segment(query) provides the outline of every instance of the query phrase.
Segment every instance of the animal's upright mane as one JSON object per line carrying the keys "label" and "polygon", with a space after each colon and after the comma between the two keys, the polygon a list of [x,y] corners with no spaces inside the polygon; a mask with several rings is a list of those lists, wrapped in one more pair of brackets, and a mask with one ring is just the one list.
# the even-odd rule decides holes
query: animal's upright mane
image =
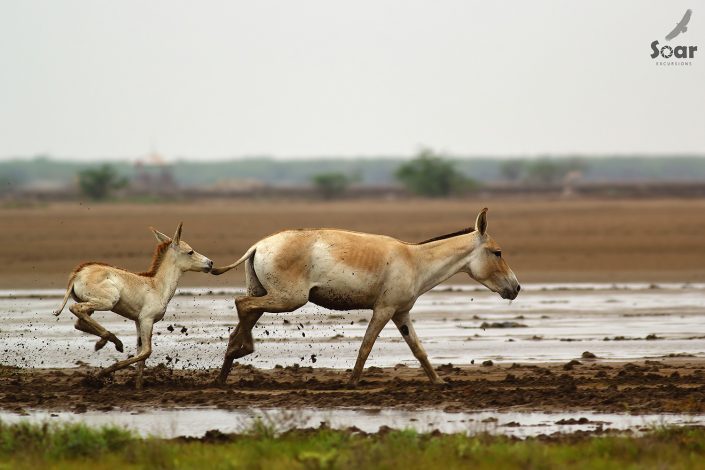
{"label": "animal's upright mane", "polygon": [[[134,274],[145,277],[154,277],[162,262],[169,246],[171,242],[167,241],[159,244],[155,249],[149,270],[144,272],[136,273]],[[129,270],[117,267],[107,263],[92,261],[84,262],[80,264],[74,269],[69,277],[69,285],[71,285],[76,274],[84,268],[88,266],[96,265],[109,267],[123,271],[130,272]]]}
{"label": "animal's upright mane", "polygon": [[468,227],[461,230],[451,233],[435,237],[418,243],[419,245],[450,238],[471,233],[475,231],[475,228],[471,227]]}
{"label": "animal's upright mane", "polygon": [[154,251],[152,261],[149,270],[144,272],[136,273],[141,276],[148,277],[154,277],[162,262],[171,242],[169,241],[158,244]]}

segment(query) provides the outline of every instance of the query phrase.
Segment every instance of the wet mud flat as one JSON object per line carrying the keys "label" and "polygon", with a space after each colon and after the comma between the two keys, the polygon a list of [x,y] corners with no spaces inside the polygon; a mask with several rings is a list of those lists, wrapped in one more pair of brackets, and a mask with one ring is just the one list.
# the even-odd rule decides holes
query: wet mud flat
{"label": "wet mud flat", "polygon": [[447,384],[439,386],[430,384],[420,369],[403,365],[390,368],[369,367],[358,387],[350,387],[347,382],[349,374],[346,370],[291,366],[264,370],[245,365],[236,365],[225,387],[213,386],[217,370],[176,370],[162,366],[146,369],[145,390],[134,391],[133,370],[120,371],[110,380],[99,382],[93,378],[98,369],[87,366],[69,369],[27,369],[3,366],[0,370],[0,409],[19,414],[38,409],[73,412],[127,410],[138,412],[153,409],[195,408],[233,410],[249,408],[329,408],[378,410],[389,409],[412,410],[435,409],[451,413],[477,410],[548,411],[585,411],[641,414],[664,413],[705,413],[705,360],[698,358],[669,358],[661,360],[643,360],[616,364],[587,359],[559,364],[491,364],[456,367],[450,363],[436,368]]}
{"label": "wet mud flat", "polygon": [[[433,364],[480,364],[488,359],[498,364],[564,362],[581,357],[588,350],[602,360],[621,361],[662,358],[674,354],[684,354],[705,359],[705,284],[578,284],[524,284],[520,298],[510,303],[481,286],[442,286],[420,297],[411,313],[415,328]],[[0,364],[25,368],[71,368],[81,364],[102,368],[135,352],[135,324],[111,312],[96,312],[93,317],[125,342],[125,353],[119,353],[110,345],[97,352],[92,349],[97,337],[74,330],[75,317],[66,309],[59,318],[50,314],[60,303],[63,291],[39,290],[0,291]],[[344,370],[352,367],[371,316],[371,311],[333,312],[309,303],[295,312],[283,314],[265,314],[254,328],[255,352],[239,362],[260,369],[273,369],[277,366],[309,366]],[[215,369],[221,365],[230,332],[237,321],[232,300],[242,289],[204,289],[184,288],[173,299],[163,320],[155,324],[152,355],[147,363],[148,368],[160,364],[177,369]],[[367,362],[367,366],[392,367],[401,364],[418,368],[418,364],[395,326],[390,323],[381,333]]]}
{"label": "wet mud flat", "polygon": [[122,355],[110,347],[93,352],[94,337],[74,330],[74,317],[67,311],[58,318],[51,315],[63,292],[43,290],[0,291],[0,420],[79,421],[94,424],[114,423],[165,436],[202,436],[207,431],[237,432],[263,414],[294,428],[316,427],[322,420],[341,430],[353,424],[370,433],[383,426],[445,432],[490,432],[519,436],[571,431],[634,430],[663,423],[684,426],[705,424],[705,285],[701,284],[525,284],[520,298],[510,303],[479,286],[442,286],[421,297],[412,311],[416,330],[446,386],[430,385],[396,328],[389,324],[376,342],[359,386],[350,388],[347,381],[370,317],[370,311],[332,312],[310,304],[291,314],[265,314],[255,329],[256,353],[239,360],[224,388],[213,386],[235,318],[231,299],[241,289],[181,289],[171,303],[164,320],[155,326],[154,353],[147,363],[144,391],[134,391],[134,369],[128,369],[101,383],[94,378],[99,369],[134,353],[134,325],[112,313],[96,312],[95,317],[126,343]]}

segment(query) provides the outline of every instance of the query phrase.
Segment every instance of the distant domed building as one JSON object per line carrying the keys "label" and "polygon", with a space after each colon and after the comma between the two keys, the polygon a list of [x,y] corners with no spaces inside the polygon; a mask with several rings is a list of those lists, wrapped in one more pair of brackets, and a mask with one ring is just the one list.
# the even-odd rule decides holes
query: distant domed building
{"label": "distant domed building", "polygon": [[153,151],[145,157],[141,159],[137,159],[134,164],[134,176],[131,183],[131,187],[136,193],[149,194],[169,194],[174,192],[179,188],[173,174],[173,168],[160,153]]}

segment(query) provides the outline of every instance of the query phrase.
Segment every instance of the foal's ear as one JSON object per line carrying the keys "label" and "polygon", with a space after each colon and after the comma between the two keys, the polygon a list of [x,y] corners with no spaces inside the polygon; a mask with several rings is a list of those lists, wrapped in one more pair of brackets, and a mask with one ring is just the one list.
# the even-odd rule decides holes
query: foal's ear
{"label": "foal's ear", "polygon": [[167,242],[171,242],[171,238],[152,227],[149,227],[150,229],[154,234],[158,242],[162,243]]}
{"label": "foal's ear", "polygon": [[487,215],[488,208],[483,208],[478,215],[476,219],[475,226],[475,230],[479,232],[481,235],[485,235],[487,228],[487,218],[486,213]]}
{"label": "foal's ear", "polygon": [[175,245],[179,245],[181,236],[183,223],[182,221],[178,226],[176,230],[175,234],[172,240],[172,244]]}

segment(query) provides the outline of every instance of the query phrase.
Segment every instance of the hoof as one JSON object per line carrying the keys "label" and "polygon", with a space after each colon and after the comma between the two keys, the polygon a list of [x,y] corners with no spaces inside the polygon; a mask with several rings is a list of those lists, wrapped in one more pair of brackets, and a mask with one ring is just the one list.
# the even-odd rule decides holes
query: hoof
{"label": "hoof", "polygon": [[83,385],[90,388],[98,389],[102,388],[105,384],[101,376],[90,374],[84,377],[82,381]]}
{"label": "hoof", "polygon": [[219,376],[212,382],[212,386],[216,387],[217,388],[224,388],[226,385],[227,380],[227,376],[225,377]]}
{"label": "hoof", "polygon": [[101,349],[107,344],[108,340],[107,338],[102,338],[96,342],[94,347],[95,351],[97,351]]}
{"label": "hoof", "polygon": [[115,345],[115,349],[119,352],[122,353],[124,350],[123,344],[118,338],[113,335],[112,341]]}
{"label": "hoof", "polygon": [[439,377],[435,377],[437,378],[431,380],[432,384],[435,385],[445,385],[446,383],[446,381]]}

